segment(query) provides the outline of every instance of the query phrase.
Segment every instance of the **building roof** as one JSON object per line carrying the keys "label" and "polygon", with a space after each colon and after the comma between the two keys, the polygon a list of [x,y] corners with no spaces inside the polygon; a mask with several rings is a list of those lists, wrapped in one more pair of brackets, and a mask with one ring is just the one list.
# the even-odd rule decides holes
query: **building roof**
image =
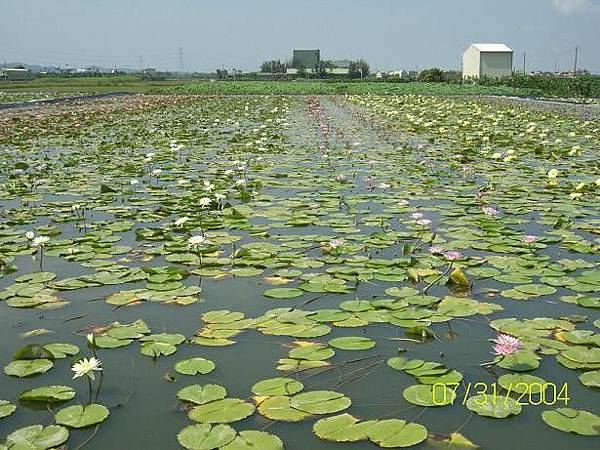
{"label": "building roof", "polygon": [[472,44],[472,46],[476,48],[479,52],[513,52],[513,50],[504,44],[498,43],[491,44],[479,43]]}

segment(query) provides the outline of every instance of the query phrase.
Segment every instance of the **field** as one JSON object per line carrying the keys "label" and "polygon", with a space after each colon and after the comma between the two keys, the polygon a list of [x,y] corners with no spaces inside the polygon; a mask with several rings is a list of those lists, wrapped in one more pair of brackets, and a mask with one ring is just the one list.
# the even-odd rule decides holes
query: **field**
{"label": "field", "polygon": [[[600,266],[599,120],[472,97],[440,96],[449,85],[286,83],[243,83],[243,95],[198,95],[203,94],[240,94],[240,84],[209,82],[159,88],[177,95],[136,95],[0,111],[0,202],[0,325],[4,331],[0,355],[0,449],[117,449],[327,450],[392,448],[497,450],[527,448],[590,450],[600,436]],[[96,92],[89,85],[79,84],[73,91]],[[89,364],[77,365],[84,358],[96,358]]]}

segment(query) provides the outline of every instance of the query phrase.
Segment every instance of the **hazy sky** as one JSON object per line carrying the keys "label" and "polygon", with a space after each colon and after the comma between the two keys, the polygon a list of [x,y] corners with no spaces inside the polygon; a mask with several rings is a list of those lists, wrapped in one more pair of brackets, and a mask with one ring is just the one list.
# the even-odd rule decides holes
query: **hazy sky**
{"label": "hazy sky", "polygon": [[515,50],[515,65],[521,69],[523,50],[527,52],[528,69],[554,70],[555,61],[562,70],[572,69],[574,48],[579,45],[579,66],[600,74],[600,0],[0,0],[0,61],[76,66],[95,65],[139,68],[141,56],[144,66],[177,70],[179,66],[178,48],[182,46],[185,70],[211,71],[219,67],[255,70],[263,60],[274,58],[289,59],[293,48],[320,48],[322,57],[328,59],[365,58],[374,69],[388,69],[438,67],[460,69],[462,51],[472,42],[504,42]]}

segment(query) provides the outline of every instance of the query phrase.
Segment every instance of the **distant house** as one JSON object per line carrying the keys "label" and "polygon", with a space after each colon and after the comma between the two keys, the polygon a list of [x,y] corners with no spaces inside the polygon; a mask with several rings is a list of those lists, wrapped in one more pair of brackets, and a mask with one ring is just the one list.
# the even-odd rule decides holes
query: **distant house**
{"label": "distant house", "polygon": [[29,69],[15,68],[8,68],[4,69],[0,69],[0,80],[13,81],[20,81],[27,80],[31,78],[31,72]]}
{"label": "distant house", "polygon": [[463,55],[463,78],[470,78],[493,77],[499,78],[511,76],[513,67],[513,50],[504,44],[472,44]]}

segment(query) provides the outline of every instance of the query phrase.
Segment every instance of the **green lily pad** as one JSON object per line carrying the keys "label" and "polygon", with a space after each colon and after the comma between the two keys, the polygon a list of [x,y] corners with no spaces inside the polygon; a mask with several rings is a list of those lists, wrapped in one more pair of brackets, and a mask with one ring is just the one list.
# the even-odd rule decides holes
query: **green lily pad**
{"label": "green lily pad", "polygon": [[109,415],[109,411],[105,406],[98,404],[89,404],[87,405],[75,405],[64,408],[58,411],[55,416],[55,420],[57,424],[67,426],[73,428],[83,428],[103,422]]}
{"label": "green lily pad", "polygon": [[455,392],[451,389],[442,384],[428,385],[419,384],[407,387],[402,394],[405,399],[409,402],[421,406],[432,407],[449,405],[453,403],[456,397]]}
{"label": "green lily pad", "polygon": [[181,400],[186,401],[200,405],[206,404],[215,401],[224,399],[226,397],[227,393],[226,389],[220,385],[212,384],[205,385],[191,385],[183,388],[177,392],[177,397]]}
{"label": "green lily pad", "polygon": [[279,299],[287,299],[299,297],[305,293],[301,289],[293,288],[272,288],[274,289],[269,289],[263,292],[263,295],[270,298]]}
{"label": "green lily pad", "polygon": [[506,396],[495,396],[492,394],[488,395],[484,394],[479,394],[469,398],[466,403],[467,408],[479,415],[482,416],[500,419],[519,414],[523,408],[521,406],[517,401],[510,397]]}
{"label": "green lily pad", "polygon": [[236,435],[236,431],[228,425],[220,425],[212,426],[209,424],[195,424],[184,428],[178,433],[177,438],[180,445],[189,450],[211,450],[221,448],[233,441]]}
{"label": "green lily pad", "polygon": [[175,367],[175,371],[181,374],[188,375],[207,374],[211,372],[215,369],[216,365],[211,361],[207,359],[197,357],[189,359],[183,360],[176,363]]}
{"label": "green lily pad", "polygon": [[251,415],[255,410],[255,406],[238,398],[226,398],[224,399],[215,401],[197,406],[192,409],[189,414],[189,418],[194,421],[202,423],[229,423],[239,421]]}
{"label": "green lily pad", "polygon": [[68,430],[62,426],[52,425],[45,427],[41,425],[32,425],[15,431],[8,435],[6,442],[6,449],[25,450],[46,450],[54,448],[60,445],[68,440],[69,434]]}
{"label": "green lily pad", "polygon": [[376,344],[374,340],[364,337],[342,337],[340,338],[335,338],[328,341],[328,344],[333,347],[342,350],[367,350],[373,348]]}
{"label": "green lily pad", "polygon": [[54,363],[47,359],[32,359],[28,360],[19,360],[13,361],[4,367],[5,374],[17,377],[28,377],[44,373],[51,369],[54,365]]}
{"label": "green lily pad", "polygon": [[6,417],[7,417],[14,413],[17,408],[16,405],[13,404],[8,401],[4,400],[0,400],[0,419]]}
{"label": "green lily pad", "polygon": [[339,442],[354,442],[368,439],[367,434],[368,429],[376,423],[376,421],[369,421],[363,422],[348,413],[343,414],[318,420],[313,426],[313,432],[320,438],[324,440]]}
{"label": "green lily pad", "polygon": [[583,410],[577,410],[569,408],[559,408],[555,410],[547,410],[542,413],[542,418],[545,423],[551,427],[561,431],[589,436],[595,436],[600,435],[600,416],[588,412]]}
{"label": "green lily pad", "polygon": [[272,396],[261,402],[258,406],[258,412],[263,416],[275,421],[290,422],[299,422],[311,416],[309,413],[291,407],[290,401],[292,397],[284,396]]}
{"label": "green lily pad", "polygon": [[595,370],[597,371],[592,371],[586,372],[578,376],[581,383],[588,387],[600,388],[600,370]]}
{"label": "green lily pad", "polygon": [[390,419],[386,420],[381,420],[367,429],[367,435],[370,440],[381,447],[386,448],[403,448],[412,446],[424,441],[427,437],[427,429],[422,425],[414,423],[407,423],[406,421],[398,419]]}
{"label": "green lily pad", "polygon": [[505,374],[498,378],[498,383],[505,389],[510,392],[524,393],[539,394],[545,389],[544,386],[547,382],[543,379],[535,376],[524,374]]}
{"label": "green lily pad", "polygon": [[73,356],[79,353],[79,348],[75,345],[67,343],[52,343],[44,345],[44,348],[52,353],[55,359],[63,359],[69,356]]}
{"label": "green lily pad", "polygon": [[220,448],[222,450],[284,450],[283,442],[277,436],[263,431],[246,430],[239,432],[235,439],[225,446]]}
{"label": "green lily pad", "polygon": [[296,380],[289,378],[275,378],[263,380],[257,383],[252,387],[252,391],[255,395],[264,396],[272,396],[293,395],[301,391],[304,387],[302,383]]}
{"label": "green lily pad", "polygon": [[31,389],[24,391],[20,394],[20,400],[24,401],[47,402],[62,402],[70,400],[74,398],[76,394],[75,390],[68,386],[55,385],[51,386],[44,386]]}
{"label": "green lily pad", "polygon": [[290,401],[290,405],[291,407],[310,414],[328,414],[338,412],[349,407],[352,401],[342,393],[331,391],[310,391],[293,396]]}

